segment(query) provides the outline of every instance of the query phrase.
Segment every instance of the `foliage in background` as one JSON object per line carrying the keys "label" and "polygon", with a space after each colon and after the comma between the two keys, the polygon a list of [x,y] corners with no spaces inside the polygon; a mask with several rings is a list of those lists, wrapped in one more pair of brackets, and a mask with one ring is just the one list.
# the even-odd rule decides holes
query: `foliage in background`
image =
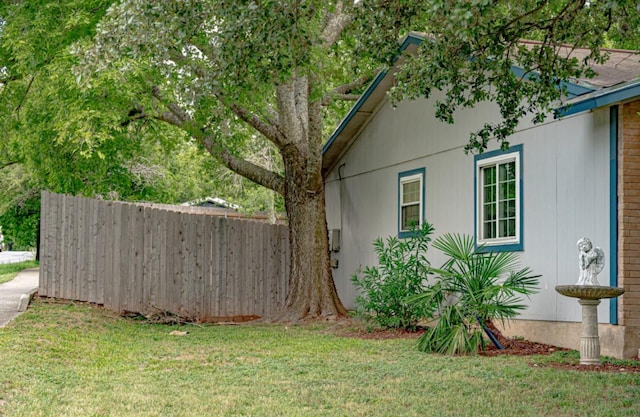
{"label": "foliage in background", "polygon": [[132,124],[127,116],[133,99],[140,91],[140,85],[117,77],[96,78],[93,88],[86,90],[79,87],[71,70],[77,61],[70,52],[71,45],[93,37],[97,23],[115,1],[109,0],[24,0],[0,3],[0,130],[3,136],[0,145],[0,222],[7,240],[14,243],[14,248],[34,248],[36,244],[40,190],[97,198],[166,203],[180,203],[210,196],[223,198],[251,211],[282,208],[282,203],[256,185],[246,180],[229,181],[224,168],[213,162],[202,148],[175,129],[151,123]]}
{"label": "foliage in background", "polygon": [[34,195],[7,208],[4,212],[0,212],[0,223],[6,247],[11,250],[24,251],[28,251],[36,249],[39,224],[40,204],[40,200],[38,195]]}
{"label": "foliage in background", "polygon": [[535,293],[538,285],[538,279],[528,267],[519,268],[518,255],[512,252],[485,252],[482,246],[476,248],[472,236],[452,234],[444,234],[436,239],[432,246],[441,251],[449,258],[439,270],[433,270],[436,275],[435,282],[411,302],[429,309],[429,317],[438,317],[437,323],[428,329],[420,339],[418,345],[419,349],[426,352],[435,352],[449,355],[475,353],[484,348],[483,327],[486,322],[515,318],[526,307],[521,296]]}
{"label": "foliage in background", "polygon": [[366,266],[362,273],[357,273],[352,276],[352,282],[360,292],[356,299],[357,313],[385,328],[393,328],[414,330],[420,320],[425,318],[429,305],[410,302],[410,298],[425,291],[430,268],[426,255],[434,227],[425,221],[422,226],[413,230],[410,237],[401,239],[391,235],[384,241],[380,238],[376,239],[373,245],[378,259],[378,266]]}

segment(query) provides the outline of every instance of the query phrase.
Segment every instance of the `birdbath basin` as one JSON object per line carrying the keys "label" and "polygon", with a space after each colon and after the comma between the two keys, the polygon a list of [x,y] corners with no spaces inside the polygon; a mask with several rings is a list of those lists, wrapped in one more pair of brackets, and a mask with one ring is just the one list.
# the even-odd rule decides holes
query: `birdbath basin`
{"label": "birdbath basin", "polygon": [[619,287],[601,286],[579,285],[563,285],[561,286],[556,286],[554,290],[563,295],[569,297],[582,299],[597,300],[605,298],[614,298],[619,296],[624,293],[624,289]]}
{"label": "birdbath basin", "polygon": [[582,307],[582,329],[580,345],[580,364],[591,365],[596,365],[600,364],[600,347],[598,331],[597,306],[600,304],[600,300],[604,298],[614,298],[619,296],[624,293],[624,289],[616,287],[591,285],[562,285],[555,287],[556,291],[561,294],[568,297],[577,298],[579,303]]}

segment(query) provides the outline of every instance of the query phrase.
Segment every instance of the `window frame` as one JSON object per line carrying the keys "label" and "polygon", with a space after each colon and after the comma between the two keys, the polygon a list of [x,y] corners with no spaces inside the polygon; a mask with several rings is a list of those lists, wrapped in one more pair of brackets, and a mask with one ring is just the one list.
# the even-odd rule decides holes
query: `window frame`
{"label": "window frame", "polygon": [[397,188],[398,198],[397,202],[398,230],[398,237],[403,238],[410,237],[414,235],[410,230],[403,229],[402,220],[402,209],[403,205],[402,200],[403,194],[403,184],[415,181],[417,178],[420,182],[419,188],[420,190],[420,196],[418,201],[419,207],[419,222],[418,226],[421,226],[425,220],[425,185],[426,169],[424,168],[419,168],[401,172],[398,173],[398,184]]}
{"label": "window frame", "polygon": [[[506,151],[499,150],[487,152],[474,157],[474,231],[476,247],[482,246],[484,251],[523,251],[523,169],[522,154],[523,148],[521,144],[512,146]],[[511,237],[495,238],[487,239],[483,238],[484,198],[483,192],[484,188],[482,183],[483,179],[482,170],[488,167],[499,165],[511,161],[515,161],[515,236]],[[499,225],[499,219],[496,211],[496,220]],[[499,188],[496,191],[496,198],[498,198]]]}

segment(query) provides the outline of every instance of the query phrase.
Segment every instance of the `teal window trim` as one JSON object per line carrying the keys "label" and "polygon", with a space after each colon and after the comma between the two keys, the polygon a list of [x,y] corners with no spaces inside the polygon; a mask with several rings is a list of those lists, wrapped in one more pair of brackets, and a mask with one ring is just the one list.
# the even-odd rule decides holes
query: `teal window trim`
{"label": "teal window trim", "polygon": [[[523,148],[523,144],[511,146],[507,151],[498,150],[483,153],[474,157],[474,237],[476,244],[476,248],[481,247],[483,252],[518,251],[524,251],[523,202],[523,160],[522,156]],[[516,208],[517,218],[515,224],[517,229],[515,239],[508,241],[501,241],[497,239],[495,242],[490,241],[483,241],[480,237],[480,227],[479,222],[481,217],[480,208],[481,203],[479,200],[482,194],[479,188],[479,173],[482,166],[489,159],[507,159],[511,157],[515,157],[517,162],[516,167],[517,181]]]}
{"label": "teal window trim", "polygon": [[419,206],[420,223],[418,226],[422,225],[425,219],[425,186],[426,168],[418,168],[415,169],[398,173],[397,191],[398,197],[397,199],[398,237],[403,238],[412,237],[415,233],[407,230],[403,230],[402,221],[402,186],[406,179],[413,177],[420,177],[420,193]]}

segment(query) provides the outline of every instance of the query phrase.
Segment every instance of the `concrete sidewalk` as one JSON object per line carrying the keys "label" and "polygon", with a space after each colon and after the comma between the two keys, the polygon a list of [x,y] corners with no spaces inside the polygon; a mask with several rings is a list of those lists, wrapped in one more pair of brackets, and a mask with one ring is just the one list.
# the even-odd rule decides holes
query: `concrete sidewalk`
{"label": "concrete sidewalk", "polygon": [[13,280],[0,285],[0,328],[5,326],[18,315],[26,310],[32,296],[37,291],[39,284],[39,269],[35,268],[21,271]]}

